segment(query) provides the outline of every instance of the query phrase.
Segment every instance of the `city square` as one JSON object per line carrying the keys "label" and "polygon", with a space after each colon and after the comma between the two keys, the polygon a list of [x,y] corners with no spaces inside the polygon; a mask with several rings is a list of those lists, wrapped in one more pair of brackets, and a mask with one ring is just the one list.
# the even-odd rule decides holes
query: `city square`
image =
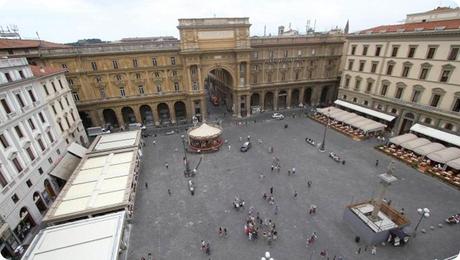
{"label": "city square", "polygon": [[[260,259],[268,250],[275,259],[319,259],[321,251],[326,250],[329,259],[340,256],[344,259],[426,259],[445,258],[457,253],[458,227],[444,224],[444,219],[460,210],[458,202],[460,196],[458,190],[399,162],[395,163],[395,175],[399,181],[388,189],[386,196],[397,210],[402,209],[411,222],[406,232],[411,234],[419,218],[417,208],[429,208],[432,214],[419,225],[418,235],[402,247],[377,245],[376,255],[371,255],[371,246],[355,242],[355,235],[342,219],[345,206],[373,198],[378,188],[378,174],[384,173],[391,158],[373,148],[378,143],[373,139],[357,142],[328,128],[326,140],[326,152],[322,153],[315,147],[305,142],[305,138],[311,138],[320,143],[325,127],[299,114],[296,118],[289,117],[284,120],[260,119],[239,125],[232,122],[223,122],[223,139],[229,141],[216,153],[187,155],[192,169],[202,159],[197,176],[193,178],[196,188],[194,197],[190,194],[184,172],[182,141],[181,136],[185,132],[146,138],[143,160],[128,251],[129,259],[141,259],[151,253],[154,259]],[[254,207],[261,217],[270,219],[277,225],[278,239],[269,246],[265,239],[249,240],[243,231],[249,207]],[[236,211],[231,204],[236,196],[246,201],[244,210]],[[200,240],[210,241],[211,256],[206,256],[200,249]],[[253,146],[247,153],[241,153],[239,148],[249,135]],[[275,205],[270,205],[261,197],[270,191],[271,186],[274,190]],[[270,169],[274,155],[280,159],[281,169],[279,173]],[[339,164],[328,157],[329,152],[334,152],[346,161],[345,165]],[[306,240],[315,231],[318,235],[316,242],[307,248]],[[218,235],[218,227],[227,227],[229,236],[224,238]],[[317,205],[317,213],[313,215],[307,213],[312,204]],[[288,169],[296,168],[296,174],[289,176]],[[379,167],[375,166],[375,160],[379,160]],[[275,150],[269,154],[270,145]],[[312,181],[310,189],[306,181]],[[423,228],[427,233],[420,233]]]}

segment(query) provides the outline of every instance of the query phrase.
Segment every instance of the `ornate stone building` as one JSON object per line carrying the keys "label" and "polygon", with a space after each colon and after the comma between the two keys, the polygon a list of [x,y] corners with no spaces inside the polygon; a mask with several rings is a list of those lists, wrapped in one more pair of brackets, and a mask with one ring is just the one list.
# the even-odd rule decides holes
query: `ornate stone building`
{"label": "ornate stone building", "polygon": [[157,125],[188,122],[195,114],[199,119],[206,118],[208,98],[214,97],[237,117],[245,117],[262,110],[278,110],[307,105],[318,105],[332,102],[336,96],[339,79],[339,70],[344,40],[342,33],[329,33],[302,35],[284,35],[264,37],[250,37],[250,24],[248,18],[210,18],[206,19],[179,19],[180,40],[170,37],[136,38],[103,44],[95,44],[65,48],[49,48],[41,50],[39,55],[29,58],[30,62],[68,69],[67,78],[85,126],[96,126],[108,124],[118,126],[129,123],[140,122]]}

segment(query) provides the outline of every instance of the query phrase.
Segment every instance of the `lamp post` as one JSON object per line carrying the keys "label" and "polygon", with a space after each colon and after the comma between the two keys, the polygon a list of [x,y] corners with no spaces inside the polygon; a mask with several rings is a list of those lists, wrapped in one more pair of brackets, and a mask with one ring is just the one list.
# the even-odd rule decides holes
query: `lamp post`
{"label": "lamp post", "polygon": [[330,118],[329,117],[330,113],[330,109],[328,109],[327,122],[325,125],[323,136],[323,139],[321,145],[319,149],[320,152],[325,152],[325,144],[326,134],[329,123]]}
{"label": "lamp post", "polygon": [[430,210],[427,208],[418,208],[417,211],[421,216],[413,232],[413,236],[415,239],[416,235],[416,232],[423,218],[427,218],[430,217]]}
{"label": "lamp post", "polygon": [[186,147],[186,143],[185,136],[183,135],[181,135],[183,145],[184,153],[184,158],[185,168],[184,173],[185,177],[187,177],[191,176],[191,172],[188,159],[187,158]]}

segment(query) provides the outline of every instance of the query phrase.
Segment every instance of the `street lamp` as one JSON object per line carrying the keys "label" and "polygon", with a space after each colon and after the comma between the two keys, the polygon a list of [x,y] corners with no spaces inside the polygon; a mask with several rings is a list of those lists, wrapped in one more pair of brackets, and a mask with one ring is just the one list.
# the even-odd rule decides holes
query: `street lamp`
{"label": "street lamp", "polygon": [[418,227],[421,222],[423,218],[427,218],[430,217],[430,210],[427,208],[418,208],[417,210],[418,214],[422,215],[421,216],[413,232],[413,236],[415,239],[416,235],[416,232],[418,228]]}
{"label": "street lamp", "polygon": [[183,135],[181,135],[183,145],[184,153],[184,160],[185,168],[184,173],[185,177],[187,177],[191,176],[191,172],[188,159],[187,158],[186,147],[186,143],[185,136]]}
{"label": "street lamp", "polygon": [[330,113],[330,109],[328,109],[327,120],[327,124],[326,122],[323,135],[323,139],[321,145],[319,149],[320,152],[325,152],[325,142],[327,129],[329,125],[329,121],[330,119],[329,117]]}

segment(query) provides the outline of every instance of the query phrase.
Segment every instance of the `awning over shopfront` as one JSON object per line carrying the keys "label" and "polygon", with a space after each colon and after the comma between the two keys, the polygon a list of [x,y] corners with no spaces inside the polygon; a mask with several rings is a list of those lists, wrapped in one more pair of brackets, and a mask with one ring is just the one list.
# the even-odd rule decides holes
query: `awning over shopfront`
{"label": "awning over shopfront", "polygon": [[412,131],[440,140],[460,147],[460,136],[452,134],[433,128],[419,124],[415,124],[409,129]]}
{"label": "awning over shopfront", "polygon": [[343,122],[346,120],[350,119],[354,117],[357,117],[358,115],[354,113],[350,113],[348,111],[347,114],[342,115],[335,120],[337,120]]}
{"label": "awning over shopfront", "polygon": [[340,106],[342,106],[359,112],[390,122],[395,119],[395,117],[384,113],[380,112],[367,108],[363,107],[350,103],[341,100],[337,100],[333,102]]}
{"label": "awning over shopfront", "polygon": [[460,149],[454,147],[450,147],[439,151],[428,154],[427,157],[431,160],[440,163],[444,163],[460,158]]}
{"label": "awning over shopfront", "polygon": [[447,165],[452,168],[458,170],[460,170],[460,158],[447,162]]}
{"label": "awning over shopfront", "polygon": [[331,114],[336,111],[344,111],[340,109],[332,106],[329,107],[321,108],[317,108],[316,110],[317,112],[322,114],[327,115]]}
{"label": "awning over shopfront", "polygon": [[413,152],[420,155],[425,156],[428,154],[445,149],[446,147],[443,145],[439,143],[430,143],[425,145],[417,147],[413,149]]}
{"label": "awning over shopfront", "polygon": [[69,152],[64,155],[64,156],[54,169],[50,172],[50,175],[54,176],[66,181],[70,178],[71,175],[78,165],[81,160],[82,159],[78,157]]}
{"label": "awning over shopfront", "polygon": [[357,121],[361,121],[365,119],[367,119],[361,116],[355,116],[357,117],[350,118],[343,121],[345,123],[351,125],[354,123],[359,122]]}
{"label": "awning over shopfront", "polygon": [[341,111],[337,110],[333,112],[332,112],[330,116],[332,118],[336,120],[343,115],[345,115],[349,114],[349,112],[341,110],[339,110]]}
{"label": "awning over shopfront", "polygon": [[432,142],[425,138],[419,138],[406,142],[405,142],[400,145],[404,148],[412,151],[414,148],[425,145],[430,143]]}
{"label": "awning over shopfront", "polygon": [[405,142],[407,142],[415,139],[418,138],[417,136],[411,133],[407,133],[399,136],[393,137],[389,139],[389,142],[394,144],[399,145]]}
{"label": "awning over shopfront", "polygon": [[373,132],[383,130],[386,128],[386,125],[378,122],[373,122],[375,123],[365,125],[360,128],[366,133],[369,132]]}

